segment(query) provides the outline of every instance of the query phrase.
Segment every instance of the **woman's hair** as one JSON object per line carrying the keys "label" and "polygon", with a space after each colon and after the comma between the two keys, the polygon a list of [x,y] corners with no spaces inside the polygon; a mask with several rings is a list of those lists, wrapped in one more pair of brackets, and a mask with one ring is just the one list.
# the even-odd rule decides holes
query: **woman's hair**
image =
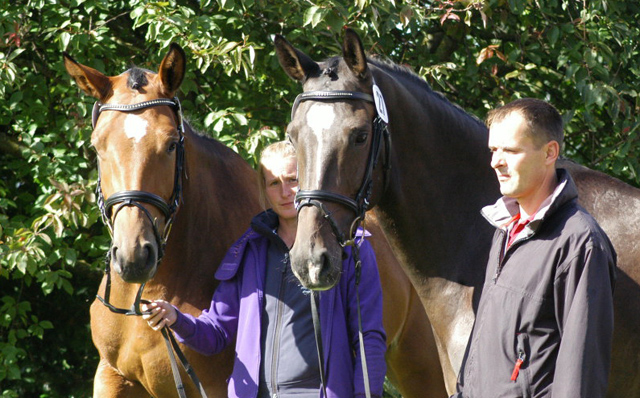
{"label": "woman's hair", "polygon": [[260,160],[258,166],[257,175],[259,190],[259,198],[260,204],[265,210],[271,206],[266,196],[266,185],[264,167],[265,160],[273,158],[281,158],[294,157],[296,156],[295,149],[289,141],[279,141],[269,145],[263,149],[260,155]]}

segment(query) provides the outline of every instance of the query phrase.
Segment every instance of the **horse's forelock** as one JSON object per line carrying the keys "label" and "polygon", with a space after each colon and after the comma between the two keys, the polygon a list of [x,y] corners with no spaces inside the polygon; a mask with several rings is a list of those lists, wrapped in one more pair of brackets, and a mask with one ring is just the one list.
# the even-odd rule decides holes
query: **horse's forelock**
{"label": "horse's forelock", "polygon": [[147,73],[151,73],[151,71],[136,67],[132,67],[128,72],[127,86],[131,89],[140,89],[146,86],[148,83]]}

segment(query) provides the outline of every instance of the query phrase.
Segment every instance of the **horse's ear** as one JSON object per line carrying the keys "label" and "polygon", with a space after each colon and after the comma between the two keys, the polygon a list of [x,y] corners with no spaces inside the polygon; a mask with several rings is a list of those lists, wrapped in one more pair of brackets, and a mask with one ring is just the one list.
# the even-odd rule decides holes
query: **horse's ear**
{"label": "horse's ear", "polygon": [[295,48],[281,35],[275,35],[274,43],[279,62],[284,71],[292,78],[300,82],[304,82],[310,75],[317,74],[320,69],[318,64],[305,54]]}
{"label": "horse's ear", "polygon": [[186,56],[184,51],[177,43],[171,43],[169,51],[164,58],[159,69],[159,76],[164,88],[169,96],[173,96],[179,88],[184,78],[186,67]]}
{"label": "horse's ear", "polygon": [[343,43],[343,57],[350,70],[359,78],[364,78],[368,70],[367,61],[364,49],[361,40],[356,32],[350,28],[346,28]]}
{"label": "horse's ear", "polygon": [[111,95],[112,89],[112,85],[109,77],[90,67],[81,64],[74,60],[68,53],[63,52],[65,69],[83,91],[87,94],[103,102]]}

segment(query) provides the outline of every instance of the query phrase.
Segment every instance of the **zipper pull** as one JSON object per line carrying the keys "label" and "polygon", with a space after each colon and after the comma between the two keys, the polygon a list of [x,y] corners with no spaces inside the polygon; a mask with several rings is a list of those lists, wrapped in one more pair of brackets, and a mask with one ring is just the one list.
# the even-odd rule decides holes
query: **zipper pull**
{"label": "zipper pull", "polygon": [[284,263],[282,269],[282,274],[286,274],[291,267],[290,264],[289,252],[285,252],[284,257]]}
{"label": "zipper pull", "polygon": [[526,357],[526,355],[523,350],[519,350],[518,355],[511,377],[511,381],[516,381],[517,377],[518,377],[519,371]]}

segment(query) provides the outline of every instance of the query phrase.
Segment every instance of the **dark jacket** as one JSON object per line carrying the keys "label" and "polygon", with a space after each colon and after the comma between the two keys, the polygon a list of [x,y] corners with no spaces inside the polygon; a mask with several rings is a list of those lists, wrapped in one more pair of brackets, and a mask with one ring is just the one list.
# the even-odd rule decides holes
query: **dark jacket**
{"label": "dark jacket", "polygon": [[508,249],[504,251],[507,235],[505,223],[520,210],[514,199],[502,198],[494,205],[483,208],[483,215],[497,228],[489,258],[485,282],[469,347],[459,376],[457,397],[482,398],[517,397],[596,398],[605,396],[610,368],[613,321],[613,291],[616,255],[608,238],[593,218],[577,202],[577,188],[566,170],[558,170],[559,184],[551,197],[551,203],[543,206]]}
{"label": "dark jacket", "polygon": [[[215,276],[222,282],[216,290],[210,308],[196,318],[179,312],[177,322],[171,327],[180,341],[200,352],[208,355],[216,353],[235,341],[236,359],[228,387],[228,397],[248,398],[257,396],[261,353],[260,343],[261,333],[256,328],[260,328],[263,305],[263,288],[265,277],[265,266],[269,239],[250,228],[228,251]],[[347,247],[342,276],[334,288],[321,292],[319,308],[328,398],[344,398],[365,396],[358,338],[358,324],[355,289],[355,269],[351,249]],[[363,331],[371,392],[374,397],[381,397],[386,369],[385,357],[386,337],[382,324],[382,294],[375,256],[371,245],[365,240],[360,249],[362,264],[361,280],[359,289]]]}

